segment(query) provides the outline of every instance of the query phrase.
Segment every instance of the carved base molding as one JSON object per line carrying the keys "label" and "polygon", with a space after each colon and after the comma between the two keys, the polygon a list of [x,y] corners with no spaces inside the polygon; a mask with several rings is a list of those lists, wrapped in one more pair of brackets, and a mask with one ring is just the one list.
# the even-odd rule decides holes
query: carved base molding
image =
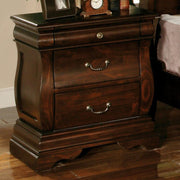
{"label": "carved base molding", "polygon": [[42,133],[34,129],[22,121],[18,119],[14,129],[14,133],[10,141],[10,150],[13,155],[23,161],[33,169],[37,171],[47,170],[53,167],[58,161],[63,160],[70,159],[74,159],[80,155],[83,149],[99,146],[107,144],[118,143],[128,149],[139,145],[143,145],[148,148],[153,148],[159,146],[159,139],[154,131],[154,124],[150,118],[144,118],[137,118],[125,120],[117,121],[113,122],[80,129],[53,132],[49,133]]}

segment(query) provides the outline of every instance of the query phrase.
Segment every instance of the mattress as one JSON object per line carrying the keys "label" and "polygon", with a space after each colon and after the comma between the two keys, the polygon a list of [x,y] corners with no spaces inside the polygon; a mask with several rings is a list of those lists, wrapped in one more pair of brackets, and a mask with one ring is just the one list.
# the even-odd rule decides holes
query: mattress
{"label": "mattress", "polygon": [[170,72],[179,76],[180,76],[180,15],[176,15],[163,14],[161,17],[160,21],[161,31],[160,38],[158,42],[157,53],[158,60],[160,60],[164,62],[166,66],[166,70]]}

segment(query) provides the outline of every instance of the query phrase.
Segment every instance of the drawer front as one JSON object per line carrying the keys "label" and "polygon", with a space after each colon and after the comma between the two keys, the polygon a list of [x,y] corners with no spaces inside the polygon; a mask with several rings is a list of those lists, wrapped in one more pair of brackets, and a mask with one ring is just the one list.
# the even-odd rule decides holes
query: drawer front
{"label": "drawer front", "polygon": [[[122,43],[116,44],[112,44],[97,46],[79,48],[73,49],[63,50],[59,50],[55,51],[54,62],[54,70],[55,88],[58,88],[79,85],[101,82],[119,79],[130,78],[139,76],[139,66],[138,45],[138,41],[133,42],[129,42],[121,44]],[[102,68],[100,72],[98,68]],[[109,63],[106,63],[108,59]],[[87,65],[88,62],[88,67]]]}
{"label": "drawer front", "polygon": [[139,83],[131,83],[127,84],[121,85],[116,85],[108,87],[100,88],[89,89],[82,91],[71,92],[59,94],[55,94],[55,129],[59,129],[75,127],[79,126],[88,125],[95,123],[99,123],[118,119],[132,117],[138,115],[139,103]]}
{"label": "drawer front", "polygon": [[[106,42],[117,41],[126,39],[138,38],[140,35],[140,29],[139,24],[130,24],[126,25],[122,25],[111,27],[113,26],[108,27],[98,28],[94,28],[82,30],[77,30],[61,32],[57,32],[54,34],[55,40],[55,46],[58,47],[64,47],[80,45],[92,43],[97,43]],[[101,34],[100,36],[98,35]]]}

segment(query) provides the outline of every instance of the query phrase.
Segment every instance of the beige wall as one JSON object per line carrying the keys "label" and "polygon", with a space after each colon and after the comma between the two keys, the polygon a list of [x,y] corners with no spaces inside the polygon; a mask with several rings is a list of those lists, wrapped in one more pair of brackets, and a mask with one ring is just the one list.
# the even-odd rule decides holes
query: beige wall
{"label": "beige wall", "polygon": [[12,21],[11,19],[10,21],[10,16],[17,14],[21,14],[33,12],[39,12],[41,11],[41,7],[40,3],[35,0],[5,0],[1,0],[0,5],[0,56],[0,89],[14,86],[14,81],[15,73],[17,62],[17,55],[15,42],[13,42],[13,31],[14,25]]}

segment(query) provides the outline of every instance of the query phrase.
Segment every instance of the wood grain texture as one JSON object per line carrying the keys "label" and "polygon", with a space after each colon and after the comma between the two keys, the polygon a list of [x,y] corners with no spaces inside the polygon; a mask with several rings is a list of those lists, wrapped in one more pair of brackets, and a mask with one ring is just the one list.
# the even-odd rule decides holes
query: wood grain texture
{"label": "wood grain texture", "polygon": [[[27,120],[27,122],[31,122],[34,126],[41,128],[41,122],[36,120],[40,119],[39,107],[39,103],[40,89],[39,85],[41,80],[41,73],[42,71],[40,57],[40,53],[34,49],[22,45],[18,43],[17,42],[18,54],[18,66],[16,74],[15,87],[15,93],[17,108],[19,116],[20,117],[24,119],[24,116],[30,117]],[[29,52],[31,55],[30,57],[28,54]]]}
{"label": "wood grain texture", "polygon": [[52,59],[52,51],[44,52],[40,52],[32,48],[21,43],[17,43],[18,50],[19,54],[18,61],[18,66],[16,76],[15,87],[16,101],[18,113],[20,118],[31,124],[37,128],[41,129],[48,130],[52,129],[53,123],[50,119],[54,118],[53,117],[53,82],[52,63],[51,59]]}
{"label": "wood grain texture", "polygon": [[[139,83],[133,83],[117,86],[113,86],[100,88],[88,89],[85,91],[77,91],[70,93],[55,94],[56,103],[55,106],[55,124],[54,129],[62,129],[70,127],[76,127],[86,125],[91,125],[95,123],[101,123],[106,121],[110,121],[120,119],[131,117],[139,116],[139,98],[140,92],[139,87]],[[86,108],[87,106],[91,106],[94,111],[104,111],[106,108],[106,102],[111,104],[108,111],[104,113],[100,114],[95,114],[90,111],[87,111]]]}
{"label": "wood grain texture", "polygon": [[[50,171],[46,171],[41,173],[37,173],[30,168],[18,159],[17,159],[9,153],[9,139],[13,131],[13,125],[17,116],[14,110],[14,116],[9,118],[7,115],[12,113],[10,108],[7,110],[0,109],[0,175],[2,180],[20,180],[24,179],[31,180],[35,179],[40,180],[57,180],[61,179],[65,180],[86,179],[101,180],[102,178],[106,180],[113,179],[111,180],[128,179],[141,179],[145,180],[149,179],[158,180],[179,180],[180,176],[180,154],[179,150],[180,146],[180,130],[179,132],[180,124],[179,119],[180,115],[180,111],[174,108],[158,102],[157,108],[156,119],[158,130],[164,140],[163,146],[160,148],[152,150],[148,150],[141,148],[134,148],[130,150],[125,150],[122,146],[115,144],[90,149],[85,155],[77,159],[69,161],[61,161]],[[3,124],[1,121],[2,119],[9,123]],[[4,113],[8,113],[5,117]]]}
{"label": "wood grain texture", "polygon": [[[97,83],[121,79],[126,79],[135,77],[139,77],[139,68],[138,41],[134,41],[136,42],[118,43],[106,45],[96,46],[78,48],[63,50],[59,50],[55,51],[54,58],[55,58],[54,65],[54,74],[55,88],[59,88],[71,86],[75,86],[93,83]],[[93,68],[105,67],[105,61],[107,60],[110,62],[107,67],[107,68],[101,71],[92,71],[89,67],[85,67],[86,63],[92,64]]]}
{"label": "wood grain texture", "polygon": [[77,12],[76,11],[76,2],[73,0],[65,1],[61,2],[64,3],[65,9],[64,7],[59,9],[57,3],[56,5],[56,1],[51,1],[41,0],[42,9],[44,18],[46,20],[50,20],[58,18],[62,18],[71,16],[75,16]]}
{"label": "wood grain texture", "polygon": [[180,1],[178,0],[156,0],[154,6],[154,11],[160,14],[165,14],[163,13],[172,14],[178,14],[180,11]]}
{"label": "wood grain texture", "polygon": [[84,11],[80,14],[85,17],[89,17],[90,15],[94,15],[105,14],[109,15],[113,14],[109,11],[108,10],[109,5],[108,2],[109,2],[108,0],[104,0],[102,1],[103,3],[101,7],[97,9],[92,8],[91,4],[91,0],[86,0],[88,1],[82,1],[82,11]]}
{"label": "wood grain texture", "polygon": [[[49,134],[44,134],[40,133],[34,129],[20,121],[17,122],[14,128],[14,132],[12,137],[10,141],[10,151],[14,156],[18,158],[24,162],[30,167],[35,170],[39,171],[46,170],[51,168],[59,161],[63,160],[67,160],[78,157],[83,149],[85,149],[97,146],[114,143],[118,142],[118,143],[123,145],[124,147],[131,148],[138,145],[143,145],[147,147],[151,148],[158,145],[159,143],[157,136],[153,133],[154,129],[154,125],[148,118],[140,119],[138,118],[127,121],[118,122],[110,123],[93,127],[86,128],[62,132],[56,132]],[[136,129],[136,131],[133,130]]]}
{"label": "wood grain texture", "polygon": [[[153,81],[149,58],[149,47],[153,32],[152,23],[153,14],[134,7],[130,8],[130,12],[126,16],[120,13],[112,15],[112,17],[98,17],[87,20],[79,18],[72,18],[58,22],[43,22],[41,19],[35,20],[35,15],[20,15],[12,18],[16,24],[14,37],[18,46],[19,59],[19,63],[17,71],[16,94],[16,100],[18,108],[19,119],[14,127],[14,132],[10,141],[10,152],[37,171],[50,169],[56,162],[71,159],[81,156],[86,150],[93,147],[117,142],[125,147],[130,148],[141,145],[151,148],[159,145],[159,139],[155,132],[153,122],[149,110],[152,103],[153,93]],[[86,62],[90,64],[95,68],[102,67],[107,59],[110,63],[102,72],[93,72],[89,67],[85,67]],[[87,112],[87,106],[91,106],[94,109],[88,108],[92,110]],[[101,38],[97,38],[97,33],[102,33]],[[91,112],[99,112],[104,112],[98,115]],[[107,109],[107,103],[112,104]]]}
{"label": "wood grain texture", "polygon": [[140,32],[141,36],[146,36],[153,35],[154,31],[154,28],[152,24],[153,24],[152,21],[145,21],[141,23],[140,28]]}
{"label": "wood grain texture", "polygon": [[53,51],[44,51],[42,52],[41,52],[42,70],[41,78],[41,82],[40,86],[41,90],[40,99],[40,117],[43,129],[42,130],[44,131],[53,129],[54,109],[54,90],[53,92],[54,85],[53,68],[53,64],[52,60],[54,56],[53,55]]}
{"label": "wood grain texture", "polygon": [[150,110],[152,103],[154,95],[154,81],[152,73],[150,59],[149,52],[150,42],[148,41],[141,41],[140,44],[140,58],[141,76],[141,99],[140,112],[141,116],[143,114],[148,114]]}
{"label": "wood grain texture", "polygon": [[[57,47],[61,47],[65,48],[65,47],[78,45],[85,44],[99,43],[106,42],[106,43],[114,41],[118,41],[127,39],[138,38],[139,36],[139,27],[136,23],[126,24],[122,23],[124,24],[117,24],[116,26],[94,27],[89,29],[89,27],[84,30],[85,29],[80,29],[68,31],[64,31],[56,32],[54,36],[55,36],[55,46]],[[103,37],[102,39],[98,39],[96,34],[100,32],[103,33]]]}
{"label": "wood grain texture", "polygon": [[[53,34],[52,32],[39,34],[36,32],[31,31],[20,26],[16,26],[14,30],[14,31],[13,35],[14,33],[15,41],[16,39],[22,42],[28,43],[30,45],[37,48],[45,48],[52,47],[54,45],[54,41]],[[32,38],[29,38],[30,37]]]}
{"label": "wood grain texture", "polygon": [[180,11],[180,2],[177,0],[149,0],[148,3],[148,9],[153,11],[159,14],[178,14]]}
{"label": "wood grain texture", "polygon": [[[99,10],[97,8],[97,10],[92,8],[91,4],[91,0],[87,0],[89,1],[84,1],[82,4],[82,10],[84,10],[86,12],[92,12],[96,13],[97,11],[97,14]],[[103,1],[103,5],[100,10],[101,11],[108,10],[108,1],[106,0]],[[95,13],[94,15],[96,15]]]}
{"label": "wood grain texture", "polygon": [[[56,47],[60,47],[60,46],[64,48],[68,40],[72,42],[71,46],[76,44],[76,42],[84,41],[88,42],[89,36],[94,41],[98,41],[95,43],[101,43],[95,38],[96,33],[96,29],[102,31],[106,34],[105,38],[106,42],[110,41],[112,36],[114,41],[127,38],[135,39],[139,39],[138,34],[139,34],[138,27],[135,23],[141,21],[141,19],[151,19],[155,17],[154,13],[139,9],[133,6],[130,6],[130,11],[126,15],[114,13],[112,16],[102,16],[92,17],[85,21],[84,18],[78,16],[70,18],[61,19],[61,23],[59,23],[59,20],[49,21],[45,21],[43,17],[42,13],[38,13],[24,14],[13,16],[11,18],[16,25],[14,33],[15,40],[19,41],[18,40],[37,48],[43,49],[46,48],[52,48],[53,45],[56,45]],[[113,28],[114,34],[111,33],[111,28]],[[82,28],[87,30],[82,33]],[[116,24],[117,29],[112,27]],[[115,37],[115,34],[120,37],[118,38]],[[53,34],[56,37],[53,40]],[[130,34],[130,30],[134,32]],[[63,40],[65,44],[61,44]],[[80,36],[78,41],[77,36]],[[120,16],[122,18],[116,18]]]}

